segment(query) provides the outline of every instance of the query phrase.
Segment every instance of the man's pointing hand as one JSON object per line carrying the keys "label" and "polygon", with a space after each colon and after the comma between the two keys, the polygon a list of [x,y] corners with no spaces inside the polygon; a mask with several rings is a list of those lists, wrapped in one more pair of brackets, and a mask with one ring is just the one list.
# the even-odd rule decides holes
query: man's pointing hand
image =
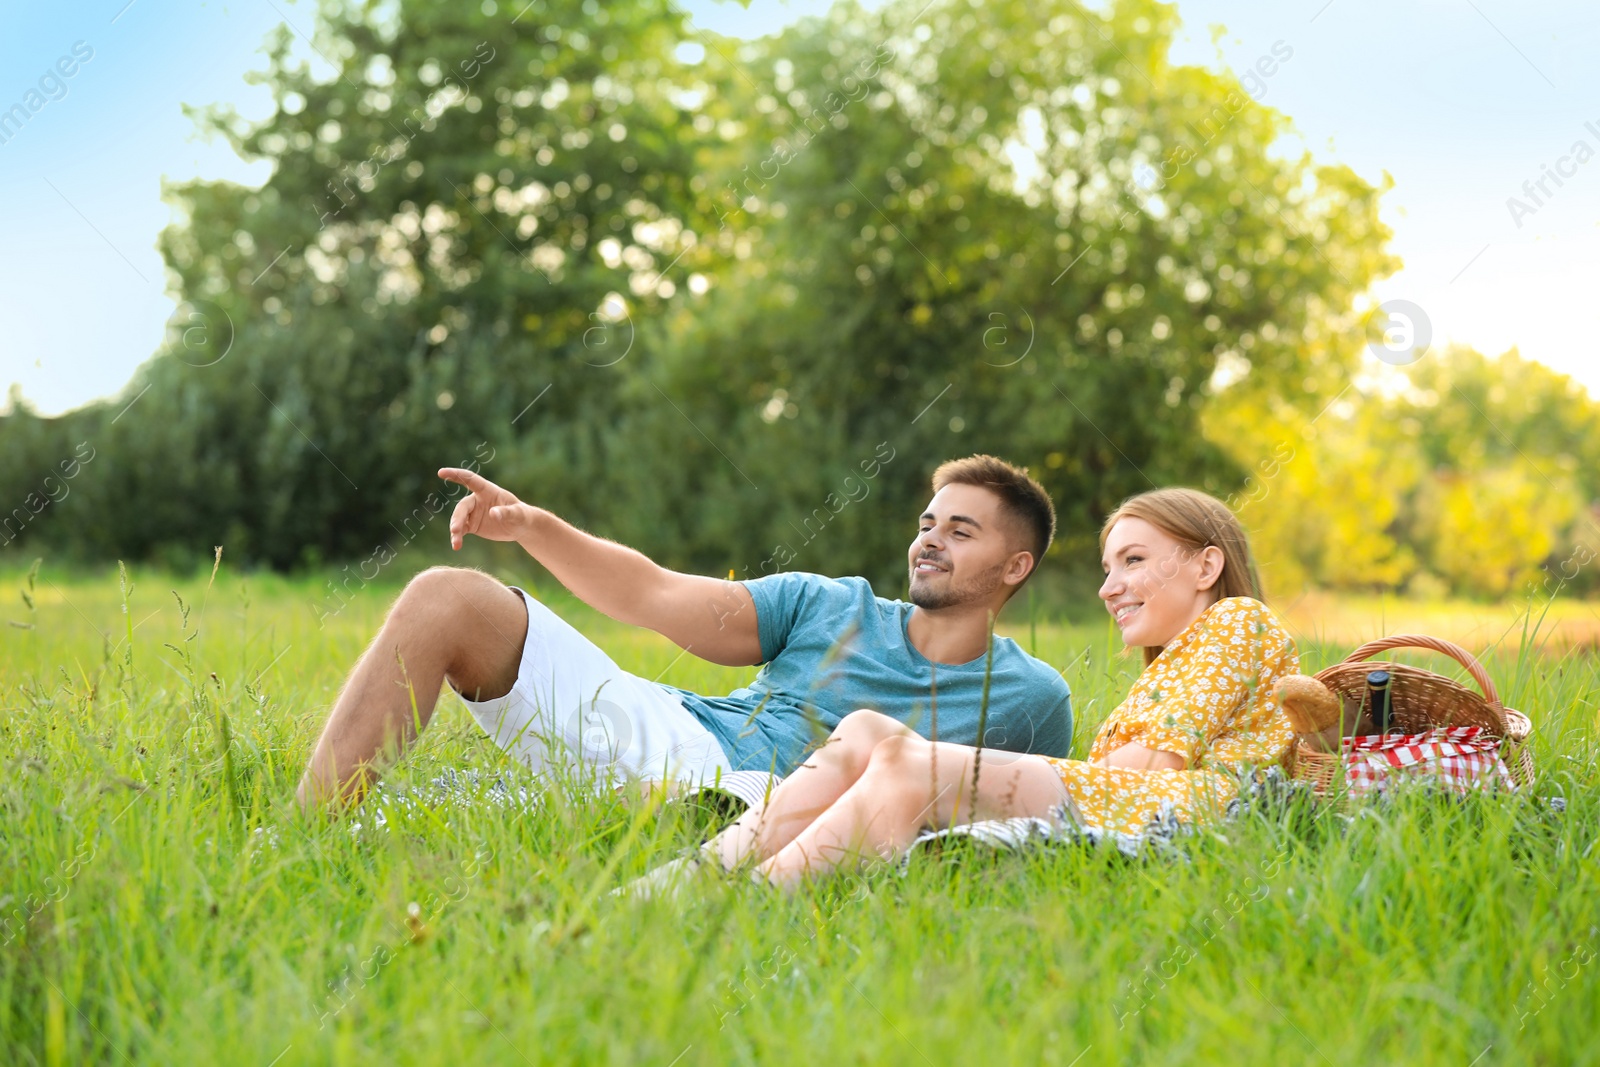
{"label": "man's pointing hand", "polygon": [[474,534],[493,541],[515,541],[526,525],[527,509],[516,496],[470,470],[458,468],[442,468],[437,472],[440,478],[463,486],[471,492],[457,503],[452,516],[449,530],[453,549],[460,550],[465,535]]}

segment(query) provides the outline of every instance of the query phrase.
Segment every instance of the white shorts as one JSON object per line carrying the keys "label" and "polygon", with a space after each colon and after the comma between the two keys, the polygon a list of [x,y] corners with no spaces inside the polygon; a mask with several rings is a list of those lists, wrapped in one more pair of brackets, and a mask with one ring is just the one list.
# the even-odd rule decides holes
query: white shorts
{"label": "white shorts", "polygon": [[632,779],[708,782],[733,769],[715,737],[668,689],[625,671],[592,642],[519,587],[510,587],[521,596],[528,610],[528,630],[515,683],[507,695],[483,702],[463,699],[479,724],[499,746],[539,774],[564,766],[591,769],[604,782],[615,784]]}

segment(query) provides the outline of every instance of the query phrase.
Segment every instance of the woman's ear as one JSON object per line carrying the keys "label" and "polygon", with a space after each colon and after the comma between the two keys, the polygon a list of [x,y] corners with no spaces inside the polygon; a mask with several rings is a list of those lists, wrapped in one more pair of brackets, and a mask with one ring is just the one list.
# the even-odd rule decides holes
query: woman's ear
{"label": "woman's ear", "polygon": [[1225,562],[1225,556],[1221,549],[1215,546],[1206,546],[1197,556],[1200,567],[1197,579],[1197,591],[1205,591],[1213,588],[1221,576]]}

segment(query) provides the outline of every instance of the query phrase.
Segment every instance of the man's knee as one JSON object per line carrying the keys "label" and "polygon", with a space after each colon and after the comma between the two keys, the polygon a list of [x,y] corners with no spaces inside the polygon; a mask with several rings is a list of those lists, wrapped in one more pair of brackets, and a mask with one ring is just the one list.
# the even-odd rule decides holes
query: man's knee
{"label": "man's knee", "polygon": [[517,677],[527,632],[527,609],[519,594],[493,577],[476,569],[438,566],[423,570],[409,582],[391,611],[388,625],[425,634],[428,640],[441,642],[446,655],[446,677],[452,687],[469,699],[493,699],[509,692]]}
{"label": "man's knee", "polygon": [[454,610],[462,603],[463,598],[481,597],[492,587],[507,589],[490,575],[472,568],[437,566],[422,570],[409,581],[395,604],[394,611]]}
{"label": "man's knee", "polygon": [[504,628],[526,610],[517,594],[494,577],[476,569],[439,566],[429,568],[415,575],[398,597],[390,612],[390,620],[405,622],[420,621],[432,626],[473,629],[486,626]]}

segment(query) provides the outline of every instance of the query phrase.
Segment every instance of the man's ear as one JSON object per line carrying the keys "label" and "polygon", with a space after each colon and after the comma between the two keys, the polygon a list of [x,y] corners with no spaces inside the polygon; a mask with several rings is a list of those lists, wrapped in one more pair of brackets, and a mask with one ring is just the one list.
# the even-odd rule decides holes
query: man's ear
{"label": "man's ear", "polygon": [[1031,573],[1034,567],[1034,558],[1031,552],[1023,551],[1012,554],[1001,579],[1006,584],[1014,587],[1021,584]]}
{"label": "man's ear", "polygon": [[1207,546],[1198,553],[1200,568],[1197,580],[1197,591],[1205,591],[1211,589],[1220,578],[1225,564],[1225,556],[1221,549],[1215,546]]}

